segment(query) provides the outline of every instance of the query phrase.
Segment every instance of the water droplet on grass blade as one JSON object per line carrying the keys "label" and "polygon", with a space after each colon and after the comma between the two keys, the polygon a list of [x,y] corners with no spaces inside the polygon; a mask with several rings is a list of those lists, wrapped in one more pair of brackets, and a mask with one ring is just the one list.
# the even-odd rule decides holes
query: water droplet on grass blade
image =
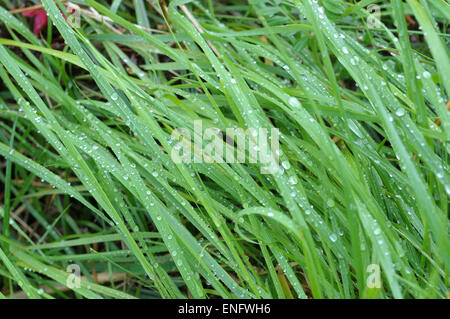
{"label": "water droplet on grass blade", "polygon": [[400,117],[401,117],[405,115],[405,110],[402,108],[400,108],[396,110],[395,114]]}
{"label": "water droplet on grass blade", "polygon": [[335,202],[331,199],[330,198],[327,202],[327,206],[330,207],[330,208],[335,206]]}
{"label": "water droplet on grass blade", "polygon": [[290,167],[290,163],[288,161],[284,161],[281,163],[283,168],[285,169],[289,169]]}
{"label": "water droplet on grass blade", "polygon": [[290,97],[289,100],[289,104],[293,107],[299,107],[300,105],[300,103],[297,98],[293,97]]}

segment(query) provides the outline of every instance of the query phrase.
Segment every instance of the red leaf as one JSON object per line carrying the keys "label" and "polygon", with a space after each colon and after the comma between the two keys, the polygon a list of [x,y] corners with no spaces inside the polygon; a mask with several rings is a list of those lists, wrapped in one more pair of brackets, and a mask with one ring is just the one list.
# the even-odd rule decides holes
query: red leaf
{"label": "red leaf", "polygon": [[30,18],[35,17],[34,21],[33,32],[37,35],[48,23],[48,17],[46,11],[42,9],[37,9],[35,10],[30,10],[22,12],[23,15]]}
{"label": "red leaf", "polygon": [[[30,18],[35,17],[34,21],[33,32],[33,33],[37,35],[48,23],[48,17],[46,11],[43,9],[32,9],[34,10],[30,10],[22,12],[22,16],[23,15]],[[63,17],[67,20],[67,18],[64,13],[62,13]]]}
{"label": "red leaf", "polygon": [[47,14],[45,10],[39,10],[39,11],[36,15],[34,22],[33,32],[37,35],[48,23],[48,18]]}
{"label": "red leaf", "polygon": [[34,17],[36,15],[36,11],[39,11],[37,10],[30,10],[22,12],[22,16],[23,15],[27,17]]}

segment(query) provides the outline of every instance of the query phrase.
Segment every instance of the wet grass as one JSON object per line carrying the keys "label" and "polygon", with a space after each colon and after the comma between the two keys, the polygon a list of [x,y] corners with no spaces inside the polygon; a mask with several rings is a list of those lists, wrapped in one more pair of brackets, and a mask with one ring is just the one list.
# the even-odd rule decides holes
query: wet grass
{"label": "wet grass", "polygon": [[[445,298],[448,290],[448,271],[450,264],[448,230],[448,198],[450,187],[448,164],[450,71],[448,51],[449,6],[444,0],[372,1],[206,1],[72,1],[70,7],[81,7],[80,26],[70,26],[61,13],[69,17],[67,2],[41,0],[50,22],[38,35],[32,34],[32,21],[13,8],[17,1],[5,0],[0,8],[0,159],[2,189],[0,195],[0,297],[63,298],[414,298]],[[222,162],[176,163],[171,156],[179,143],[171,134],[178,128],[185,128],[195,139],[194,121],[201,121],[203,129],[260,128],[280,130],[279,154],[272,154],[281,168],[274,174],[261,174],[264,163],[230,163]],[[367,6],[379,4],[382,24],[374,26]],[[73,270],[80,269],[80,286],[74,286]]]}

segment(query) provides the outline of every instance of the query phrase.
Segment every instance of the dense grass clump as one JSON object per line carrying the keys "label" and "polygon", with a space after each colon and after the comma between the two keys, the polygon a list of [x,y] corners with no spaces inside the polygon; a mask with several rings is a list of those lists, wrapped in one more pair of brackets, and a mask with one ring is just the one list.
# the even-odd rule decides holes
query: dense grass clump
{"label": "dense grass clump", "polygon": [[[449,5],[446,0],[249,0],[194,0],[182,1],[106,0],[36,1],[2,0],[0,10],[0,287],[1,298],[447,298],[450,257],[448,226],[450,110]],[[234,154],[238,151],[238,138],[223,134],[205,134],[210,128],[279,130],[279,151],[268,153],[277,163],[277,171],[265,175],[262,161],[227,161],[224,154],[195,161],[175,161],[173,155],[183,145],[197,157],[212,139]],[[194,140],[203,134],[203,144],[191,144],[180,128]],[[253,153],[249,134],[244,155]],[[275,141],[274,134],[259,140]]]}

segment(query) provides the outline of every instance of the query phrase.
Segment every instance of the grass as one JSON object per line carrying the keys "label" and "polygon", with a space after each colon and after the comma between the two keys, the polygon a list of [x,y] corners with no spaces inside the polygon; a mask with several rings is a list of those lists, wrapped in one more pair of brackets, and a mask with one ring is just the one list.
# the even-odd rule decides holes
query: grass
{"label": "grass", "polygon": [[[2,190],[0,194],[0,298],[448,298],[450,259],[448,208],[450,181],[448,162],[450,73],[448,25],[450,9],[446,0],[345,1],[341,0],[202,1],[86,0],[69,2],[82,10],[79,27],[67,24],[67,2],[41,0],[50,22],[38,35],[32,34],[32,21],[15,9],[20,1],[4,0],[0,9],[0,160]],[[170,135],[178,128],[186,128],[193,137],[196,119],[206,128],[276,128],[281,132],[279,162],[282,168],[276,174],[261,174],[262,163],[175,163],[170,156],[178,141]],[[369,26],[367,6],[375,4],[381,9],[381,25]],[[74,280],[70,264],[80,267],[80,285],[67,285]],[[371,285],[379,268],[380,285]],[[28,1],[25,6],[39,5],[39,1]]]}

